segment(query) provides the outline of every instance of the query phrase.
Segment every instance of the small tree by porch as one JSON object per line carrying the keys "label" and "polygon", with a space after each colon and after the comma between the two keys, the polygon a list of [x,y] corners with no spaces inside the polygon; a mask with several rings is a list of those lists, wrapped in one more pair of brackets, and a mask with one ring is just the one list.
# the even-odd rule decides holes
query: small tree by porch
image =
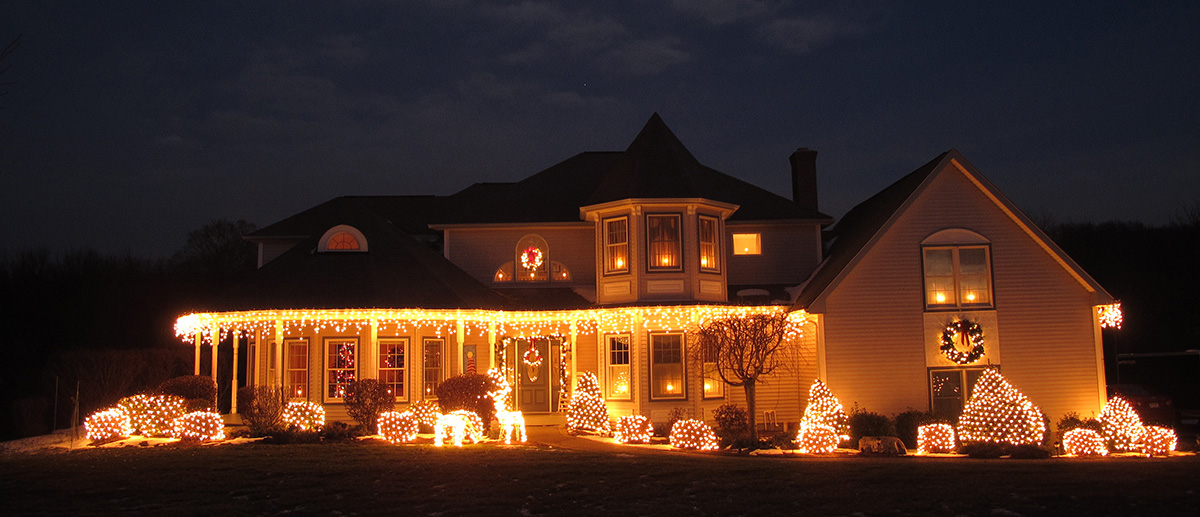
{"label": "small tree by porch", "polygon": [[763,377],[790,364],[790,338],[796,334],[796,324],[789,319],[790,312],[780,311],[766,314],[751,314],[714,319],[702,325],[695,333],[697,338],[689,350],[694,361],[702,366],[704,376],[715,374],[727,385],[744,389],[748,409],[748,423],[751,441],[758,442],[756,396],[756,390]]}

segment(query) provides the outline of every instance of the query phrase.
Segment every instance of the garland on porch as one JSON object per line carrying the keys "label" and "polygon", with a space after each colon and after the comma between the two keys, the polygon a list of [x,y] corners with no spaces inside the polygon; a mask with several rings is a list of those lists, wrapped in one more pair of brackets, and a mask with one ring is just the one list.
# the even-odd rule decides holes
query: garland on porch
{"label": "garland on porch", "polygon": [[[974,363],[982,357],[985,351],[983,330],[979,324],[967,319],[963,319],[950,323],[944,330],[941,337],[942,344],[940,349],[948,359],[958,364],[965,365]],[[958,349],[957,341],[970,348],[966,353]]]}

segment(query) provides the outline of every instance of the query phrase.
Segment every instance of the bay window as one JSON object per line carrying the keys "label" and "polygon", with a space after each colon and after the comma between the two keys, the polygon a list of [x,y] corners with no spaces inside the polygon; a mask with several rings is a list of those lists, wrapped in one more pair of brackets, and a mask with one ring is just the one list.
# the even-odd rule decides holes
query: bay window
{"label": "bay window", "polygon": [[628,217],[605,219],[604,224],[605,245],[604,250],[604,273],[620,273],[628,271]]}
{"label": "bay window", "polygon": [[684,367],[683,334],[650,334],[650,369],[651,399],[686,399],[684,381]]}
{"label": "bay window", "polygon": [[677,214],[652,214],[646,216],[648,248],[648,270],[653,271],[677,271],[682,270],[680,228],[681,216]]}

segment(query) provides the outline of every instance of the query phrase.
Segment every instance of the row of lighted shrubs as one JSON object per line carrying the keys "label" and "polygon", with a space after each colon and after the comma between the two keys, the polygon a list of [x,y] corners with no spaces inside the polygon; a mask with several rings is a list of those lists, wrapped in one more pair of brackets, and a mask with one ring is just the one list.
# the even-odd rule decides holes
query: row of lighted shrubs
{"label": "row of lighted shrubs", "polygon": [[[200,441],[213,441],[225,439],[224,423],[220,414],[210,409],[187,411],[187,399],[173,395],[155,395],[140,394],[122,399],[117,405],[94,413],[85,420],[86,437],[95,443],[104,443],[139,435],[149,437],[164,437]],[[324,407],[312,402],[290,402],[283,409],[282,420],[289,426],[293,426],[301,430],[320,430],[325,424]]]}

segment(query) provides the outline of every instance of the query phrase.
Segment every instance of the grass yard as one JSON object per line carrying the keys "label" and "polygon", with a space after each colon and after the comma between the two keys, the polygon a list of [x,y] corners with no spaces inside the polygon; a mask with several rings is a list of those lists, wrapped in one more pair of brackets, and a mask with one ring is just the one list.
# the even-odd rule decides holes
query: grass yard
{"label": "grass yard", "polygon": [[366,442],[318,445],[260,445],[99,449],[0,455],[0,506],[6,515],[127,513],[166,514],[504,514],[853,514],[1040,514],[1068,511],[1072,514],[1195,515],[1200,485],[1200,458],[1195,456],[1160,459],[1124,458],[1080,460],[974,460],[962,458],[756,457],[667,453],[600,453],[539,447],[479,445],[457,449]]}

